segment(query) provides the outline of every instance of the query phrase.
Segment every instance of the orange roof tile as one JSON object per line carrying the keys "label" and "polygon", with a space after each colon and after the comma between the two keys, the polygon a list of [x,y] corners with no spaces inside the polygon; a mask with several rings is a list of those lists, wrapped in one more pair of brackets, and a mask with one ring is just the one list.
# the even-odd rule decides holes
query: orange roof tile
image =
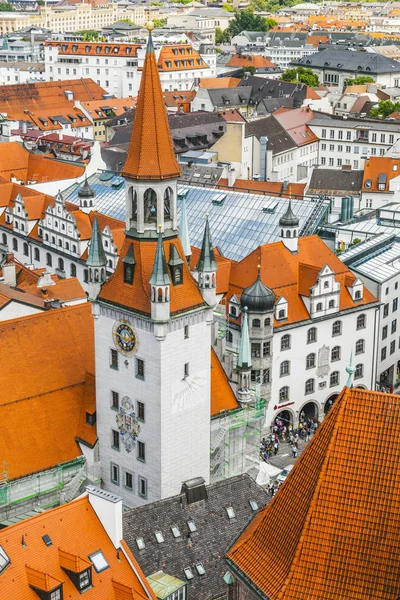
{"label": "orange roof tile", "polygon": [[100,56],[119,57],[124,56],[137,57],[137,51],[141,46],[141,44],[124,44],[120,43],[116,44],[105,42],[56,42],[46,41],[44,46],[51,47],[58,47],[58,55],[71,55]]}
{"label": "orange roof tile", "polygon": [[[38,596],[28,584],[45,585],[50,589],[54,581],[63,583],[63,598],[70,600],[80,600],[82,596],[60,564],[60,548],[67,553],[80,557],[87,564],[89,555],[101,549],[109,567],[98,574],[92,567],[92,579],[93,587],[83,592],[86,600],[116,600],[113,581],[117,581],[133,590],[133,600],[157,600],[136,560],[128,550],[123,540],[121,544],[122,550],[117,554],[116,550],[91,505],[87,495],[54,509],[25,520],[0,531],[0,544],[10,558],[10,564],[1,574],[1,594],[3,599],[18,600],[37,600]],[[47,547],[41,538],[45,534],[49,535],[53,545]],[[27,568],[32,579],[27,578]],[[25,544],[23,548],[21,543],[23,537]]]}
{"label": "orange roof tile", "polygon": [[[354,306],[367,305],[377,300],[365,286],[362,302],[354,302],[347,288],[349,277],[351,281],[350,286],[356,278],[339,259],[317,235],[298,238],[298,253],[291,253],[281,241],[260,246],[241,261],[231,263],[230,286],[228,296],[236,294],[239,299],[244,289],[252,284],[256,280],[259,264],[261,264],[260,272],[263,283],[273,291],[278,299],[282,295],[288,302],[288,319],[283,322],[275,320],[275,327],[279,327],[283,324],[299,322],[310,318],[301,296],[306,294],[306,284],[299,281],[299,266],[304,265],[312,269],[321,269],[327,264],[334,271],[336,280],[341,284],[340,301],[340,310],[345,310]],[[312,276],[308,283],[315,282]]]}
{"label": "orange roof tile", "polygon": [[213,78],[201,78],[199,81],[199,87],[209,89],[217,89],[230,88],[237,87],[241,81],[241,78],[226,77],[215,77]]}
{"label": "orange roof tile", "polygon": [[93,563],[91,563],[77,554],[75,554],[59,548],[59,552],[60,564],[61,567],[75,573],[79,573],[88,568]]}
{"label": "orange roof tile", "polygon": [[60,586],[63,582],[62,580],[58,580],[46,573],[32,568],[27,565],[26,568],[26,573],[27,579],[29,586],[35,587],[42,591],[49,592]]}
{"label": "orange roof tile", "polygon": [[230,58],[230,59],[227,63],[227,67],[246,67],[251,66],[257,69],[273,68],[277,66],[267,57],[260,55],[252,55],[236,54]]}
{"label": "orange roof tile", "polygon": [[241,407],[237,400],[230,385],[226,374],[213,348],[211,350],[211,416],[217,416],[222,411],[230,411]]}
{"label": "orange roof tile", "polygon": [[[157,241],[140,241],[126,238],[121,253],[115,272],[103,285],[99,297],[103,300],[113,304],[125,306],[139,313],[146,314],[151,314],[150,291],[151,287],[149,282],[154,263]],[[192,308],[204,306],[204,302],[198,288],[197,283],[191,274],[185,258],[184,252],[179,237],[167,239],[163,241],[165,255],[168,261],[170,254],[170,245],[174,243],[180,257],[184,260],[183,267],[183,285],[171,286],[170,291],[170,309],[171,315]],[[133,286],[124,282],[122,258],[126,255],[130,246],[133,246],[135,260],[136,260]]]}
{"label": "orange roof tile", "polygon": [[273,115],[276,120],[280,123],[298,146],[301,146],[312,143],[317,142],[319,138],[314,133],[306,124],[314,119],[314,113],[308,106],[295,109],[278,109]]}
{"label": "orange roof tile", "polygon": [[157,63],[158,69],[159,72],[168,71],[166,72],[174,71],[200,69],[207,69],[207,65],[198,52],[193,47],[191,44],[181,44],[177,45],[165,45],[161,48]]}
{"label": "orange roof tile", "polygon": [[180,176],[181,172],[175,156],[159,75],[152,42],[150,33],[139,92],[134,122],[127,157],[122,174],[125,177],[133,179],[152,179],[159,180],[176,178]]}
{"label": "orange roof tile", "polygon": [[247,122],[246,120],[241,113],[240,113],[238,109],[232,109],[224,111],[219,111],[218,113],[225,121],[229,123],[236,122]]}
{"label": "orange roof tile", "polygon": [[398,433],[400,422],[400,397],[356,388],[345,388],[298,461],[282,488],[269,505],[260,511],[227,554],[232,566],[271,600],[362,600],[366,598],[385,600],[398,598],[400,591],[398,572],[400,553],[398,541],[400,481],[397,467],[400,456]]}
{"label": "orange roof tile", "polygon": [[[371,157],[365,162],[363,179],[362,190],[368,192],[385,192],[389,191],[390,180],[399,177],[400,159],[389,157],[382,156],[384,157],[376,156],[378,157]],[[380,175],[385,175],[386,177],[385,185],[383,190],[379,190],[378,185],[378,179]],[[366,188],[366,182],[369,182]]]}
{"label": "orange roof tile", "polygon": [[[0,346],[0,361],[3,367],[0,385],[2,392],[1,403],[5,404],[85,382],[87,372],[94,374],[94,341],[93,320],[90,303],[84,303],[73,306],[49,311],[0,323],[0,335],[3,342]],[[14,369],[18,364],[18,377],[9,377],[8,372]],[[63,331],[63,344],[59,343],[59,331]]]}
{"label": "orange roof tile", "polygon": [[[94,121],[107,119],[114,116],[118,116],[130,109],[135,107],[137,99],[136,97],[130,97],[126,98],[114,98],[106,100],[96,100],[84,102],[81,102],[82,107],[88,112]],[[111,111],[104,111],[105,107],[109,107]]]}

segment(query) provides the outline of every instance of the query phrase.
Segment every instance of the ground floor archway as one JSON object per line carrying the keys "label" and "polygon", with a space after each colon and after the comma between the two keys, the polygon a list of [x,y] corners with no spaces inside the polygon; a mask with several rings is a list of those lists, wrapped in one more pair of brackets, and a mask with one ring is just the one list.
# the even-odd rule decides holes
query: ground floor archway
{"label": "ground floor archway", "polygon": [[330,409],[333,405],[339,395],[340,394],[336,393],[331,395],[330,395],[325,402],[324,407],[324,414],[326,415],[329,411]]}
{"label": "ground floor archway", "polygon": [[286,428],[290,425],[294,426],[293,425],[294,421],[294,416],[292,412],[292,411],[285,409],[277,413],[273,420],[272,426],[278,425],[285,426]]}
{"label": "ground floor archway", "polygon": [[299,412],[299,421],[306,422],[311,419],[312,419],[316,418],[318,421],[319,412],[317,403],[314,401],[310,401],[308,402],[302,406]]}

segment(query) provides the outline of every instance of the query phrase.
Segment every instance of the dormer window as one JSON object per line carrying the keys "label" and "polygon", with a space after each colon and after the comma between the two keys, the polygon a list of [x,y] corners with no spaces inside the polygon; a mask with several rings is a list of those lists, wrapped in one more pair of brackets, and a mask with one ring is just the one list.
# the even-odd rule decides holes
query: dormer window
{"label": "dormer window", "polygon": [[362,294],[360,290],[356,290],[358,291],[355,291],[355,298],[354,296],[355,301],[363,299],[362,298]]}
{"label": "dormer window", "polygon": [[238,316],[237,311],[237,307],[230,304],[229,307],[229,312],[230,316],[234,317],[235,319]]}

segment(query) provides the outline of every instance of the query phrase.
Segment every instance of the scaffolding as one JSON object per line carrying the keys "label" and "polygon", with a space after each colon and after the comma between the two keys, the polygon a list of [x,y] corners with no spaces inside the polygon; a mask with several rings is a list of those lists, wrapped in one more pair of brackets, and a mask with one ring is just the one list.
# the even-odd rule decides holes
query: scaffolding
{"label": "scaffolding", "polygon": [[224,411],[212,419],[211,426],[211,440],[210,477],[211,483],[244,473],[257,474],[259,462],[260,444],[263,424],[265,419],[265,400],[256,397],[253,406],[247,405],[233,411]]}

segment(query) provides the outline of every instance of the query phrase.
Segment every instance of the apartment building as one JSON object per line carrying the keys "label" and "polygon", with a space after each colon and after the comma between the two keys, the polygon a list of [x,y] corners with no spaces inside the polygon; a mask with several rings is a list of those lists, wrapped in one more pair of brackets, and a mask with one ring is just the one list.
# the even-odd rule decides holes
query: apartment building
{"label": "apartment building", "polygon": [[318,113],[314,113],[314,118],[309,124],[310,128],[320,140],[318,164],[331,168],[341,168],[345,165],[357,170],[364,168],[365,161],[374,156],[384,156],[400,137],[400,124],[395,121],[384,121],[361,118],[348,118]]}
{"label": "apartment building", "polygon": [[[79,79],[85,77],[89,77],[106,89],[108,93],[120,98],[137,95],[140,84],[145,52],[145,48],[139,44],[104,43],[86,42],[45,42],[45,57],[46,77],[50,82],[72,77]],[[205,47],[204,51],[207,58],[207,63],[201,54],[189,43],[179,43],[168,45],[156,45],[154,50],[156,57],[163,91],[190,90],[196,78],[215,76],[216,68],[215,49],[210,55],[210,46]]]}

